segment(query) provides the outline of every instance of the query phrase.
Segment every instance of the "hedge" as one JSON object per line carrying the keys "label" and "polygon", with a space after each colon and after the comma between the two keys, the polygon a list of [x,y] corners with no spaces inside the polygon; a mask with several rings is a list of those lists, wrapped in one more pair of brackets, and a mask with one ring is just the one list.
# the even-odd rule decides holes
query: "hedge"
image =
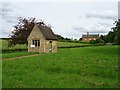
{"label": "hedge", "polygon": [[[98,43],[100,44],[91,44],[85,45],[73,46],[69,46],[57,47],[60,48],[70,48],[83,47],[96,46],[103,46],[105,44],[101,43]],[[2,51],[2,53],[6,53],[15,52],[23,51],[27,51],[29,49],[5,49],[1,50],[0,49],[0,53]]]}
{"label": "hedge", "polygon": [[27,51],[29,49],[4,49],[0,50],[1,52],[2,50],[2,54],[3,53],[10,52],[8,53],[12,52],[16,52],[23,51]]}

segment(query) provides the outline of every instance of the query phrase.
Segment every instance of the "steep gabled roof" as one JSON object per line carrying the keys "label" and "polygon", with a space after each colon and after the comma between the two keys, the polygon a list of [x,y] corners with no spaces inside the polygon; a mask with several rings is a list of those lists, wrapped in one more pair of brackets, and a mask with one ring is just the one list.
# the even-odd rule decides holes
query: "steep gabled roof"
{"label": "steep gabled roof", "polygon": [[47,40],[57,40],[57,38],[55,34],[53,32],[50,27],[45,26],[41,25],[38,25],[38,26],[40,29],[42,33]]}

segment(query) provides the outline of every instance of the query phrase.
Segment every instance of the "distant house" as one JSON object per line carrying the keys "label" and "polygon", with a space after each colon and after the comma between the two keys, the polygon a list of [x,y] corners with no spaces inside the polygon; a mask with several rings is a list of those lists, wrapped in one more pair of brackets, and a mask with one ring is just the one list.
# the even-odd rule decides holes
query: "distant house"
{"label": "distant house", "polygon": [[87,42],[89,42],[91,40],[97,40],[95,39],[99,38],[99,34],[89,34],[89,33],[88,31],[86,35],[82,35],[82,41]]}
{"label": "distant house", "polygon": [[28,45],[28,52],[41,52],[42,54],[42,52],[46,53],[51,52],[57,52],[57,37],[56,36],[51,29],[52,28],[42,25],[38,25],[36,24],[30,34],[28,38],[27,37]]}

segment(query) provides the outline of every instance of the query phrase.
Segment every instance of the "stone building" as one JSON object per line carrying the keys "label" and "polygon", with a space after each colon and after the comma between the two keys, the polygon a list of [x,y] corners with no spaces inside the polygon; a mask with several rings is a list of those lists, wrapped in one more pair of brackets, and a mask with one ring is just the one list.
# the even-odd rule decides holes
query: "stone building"
{"label": "stone building", "polygon": [[46,53],[53,52],[57,52],[57,37],[56,36],[51,29],[52,28],[43,25],[39,25],[35,24],[35,25],[28,38],[27,37],[28,45],[28,52],[35,52]]}

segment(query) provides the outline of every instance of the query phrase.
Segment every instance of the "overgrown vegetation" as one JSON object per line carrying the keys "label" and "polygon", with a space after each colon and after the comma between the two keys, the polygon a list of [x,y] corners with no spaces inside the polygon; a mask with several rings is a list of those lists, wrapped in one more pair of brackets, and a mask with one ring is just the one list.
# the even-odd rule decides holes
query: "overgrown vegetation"
{"label": "overgrown vegetation", "polygon": [[2,81],[3,88],[117,88],[118,86],[118,52],[117,54],[118,47],[116,46],[104,46],[100,47],[94,47],[76,48],[58,49],[58,52],[56,53],[43,54],[39,56],[26,57],[26,58],[4,61],[2,63],[2,69],[3,67],[2,74],[3,74]]}

